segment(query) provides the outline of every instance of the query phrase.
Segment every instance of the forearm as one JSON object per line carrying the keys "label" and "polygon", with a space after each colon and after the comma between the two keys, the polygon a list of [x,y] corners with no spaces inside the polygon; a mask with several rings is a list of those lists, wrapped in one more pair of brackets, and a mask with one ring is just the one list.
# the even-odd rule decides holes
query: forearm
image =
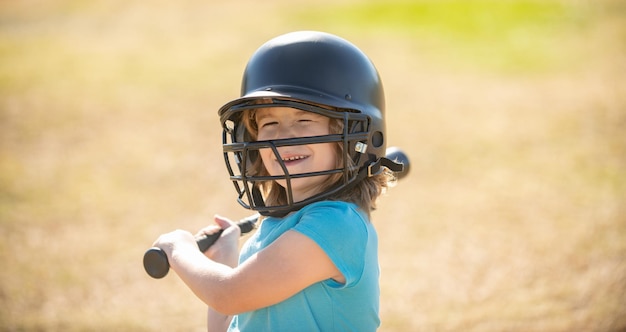
{"label": "forearm", "polygon": [[233,316],[221,314],[210,307],[209,306],[207,314],[207,332],[222,332],[227,331]]}
{"label": "forearm", "polygon": [[178,274],[181,279],[192,291],[196,296],[210,307],[220,312],[221,304],[228,300],[229,296],[226,284],[231,277],[233,272],[233,268],[224,264],[219,263],[209,259],[197,250],[174,250],[171,255],[171,268]]}

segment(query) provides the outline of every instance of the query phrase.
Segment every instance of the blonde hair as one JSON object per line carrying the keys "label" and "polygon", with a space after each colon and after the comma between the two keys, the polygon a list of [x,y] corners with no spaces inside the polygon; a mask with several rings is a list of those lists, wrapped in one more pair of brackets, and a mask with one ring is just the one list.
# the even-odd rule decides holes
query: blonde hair
{"label": "blonde hair", "polygon": [[[376,199],[385,192],[389,186],[395,182],[395,178],[394,173],[385,168],[381,173],[364,179],[355,185],[349,190],[343,190],[327,198],[329,200],[350,202],[356,205],[370,217],[370,212],[376,209]],[[278,205],[286,205],[288,200],[286,189],[273,180],[271,181],[266,181],[255,184],[260,190],[267,206]],[[349,172],[348,178],[352,177],[359,170],[355,170],[352,159],[344,149],[341,142],[335,142],[336,163],[335,168],[343,168],[343,155],[346,154]],[[243,122],[248,132],[253,140],[257,140],[258,128],[255,117],[256,111],[261,108],[245,110],[242,117]],[[269,176],[260,157],[256,159],[250,168],[246,170],[248,176]],[[335,173],[330,176],[321,189],[320,192],[330,189],[342,179],[343,173]],[[343,121],[339,119],[330,118],[329,131],[332,134],[339,134],[343,132]]]}

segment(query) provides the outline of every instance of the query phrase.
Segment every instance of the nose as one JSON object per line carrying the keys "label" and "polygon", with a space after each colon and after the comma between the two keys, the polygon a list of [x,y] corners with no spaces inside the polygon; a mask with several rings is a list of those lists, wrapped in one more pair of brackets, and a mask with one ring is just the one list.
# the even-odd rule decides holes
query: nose
{"label": "nose", "polygon": [[294,126],[290,123],[281,123],[279,126],[277,133],[277,139],[280,139],[293,138],[298,136],[298,134],[295,126]]}

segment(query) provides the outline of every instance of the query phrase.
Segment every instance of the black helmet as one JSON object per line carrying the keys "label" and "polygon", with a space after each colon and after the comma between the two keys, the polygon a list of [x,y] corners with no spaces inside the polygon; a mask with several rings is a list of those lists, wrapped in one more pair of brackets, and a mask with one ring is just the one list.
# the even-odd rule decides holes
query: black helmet
{"label": "black helmet", "polygon": [[[263,215],[282,216],[312,202],[323,199],[353,186],[364,178],[379,173],[382,165],[397,170],[399,165],[385,158],[386,142],[384,116],[385,108],[383,87],[376,68],[365,54],[348,41],[327,33],[308,31],[290,33],[277,37],[265,43],[251,57],[244,72],[241,90],[241,97],[226,104],[218,110],[223,129],[223,149],[226,165],[238,194],[238,202],[246,208],[258,211]],[[243,110],[267,107],[288,107],[317,113],[343,121],[343,134],[253,142],[242,121]],[[259,148],[272,148],[277,155],[277,146],[310,144],[340,141],[346,158],[352,158],[351,162],[344,160],[342,168],[330,171],[291,175],[283,168],[287,174],[280,176],[268,176],[262,177],[250,175],[247,169],[257,157]],[[308,176],[317,176],[326,173],[343,173],[343,178],[339,184],[324,192],[300,202],[293,202],[290,190],[290,179]],[[286,178],[287,204],[279,206],[266,206],[258,187],[261,182]]]}

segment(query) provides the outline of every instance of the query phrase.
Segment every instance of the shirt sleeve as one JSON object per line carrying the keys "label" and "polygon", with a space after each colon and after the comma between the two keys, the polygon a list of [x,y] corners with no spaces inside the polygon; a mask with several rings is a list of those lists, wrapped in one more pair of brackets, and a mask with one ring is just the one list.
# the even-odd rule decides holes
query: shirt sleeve
{"label": "shirt sleeve", "polygon": [[323,202],[317,204],[303,214],[300,220],[293,229],[312,239],[321,247],[345,278],[346,284],[333,283],[335,287],[350,287],[359,281],[364,270],[366,246],[368,242],[368,235],[367,220],[352,204],[340,202]]}

